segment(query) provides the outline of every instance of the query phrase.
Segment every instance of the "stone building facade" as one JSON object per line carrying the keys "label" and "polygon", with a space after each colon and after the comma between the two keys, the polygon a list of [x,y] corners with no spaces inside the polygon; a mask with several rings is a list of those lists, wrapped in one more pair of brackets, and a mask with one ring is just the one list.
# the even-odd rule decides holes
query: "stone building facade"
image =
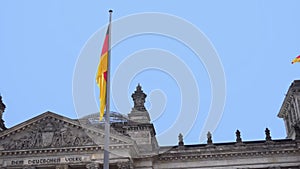
{"label": "stone building facade", "polygon": [[[139,84],[132,96],[134,104],[131,112],[126,116],[116,113],[111,113],[110,158],[110,169],[202,169],[206,168],[221,169],[300,169],[300,113],[299,109],[300,95],[300,81],[294,81],[289,89],[278,116],[284,119],[287,132],[287,138],[277,140],[273,140],[268,129],[264,130],[266,136],[264,140],[249,141],[243,141],[238,130],[236,133],[236,142],[213,143],[211,132],[207,134],[207,143],[203,144],[189,145],[184,144],[183,136],[179,133],[178,145],[170,146],[159,146],[156,137],[155,129],[153,125],[150,121],[150,117],[144,105],[146,96]],[[46,112],[29,120],[10,128],[6,128],[2,116],[5,110],[5,107],[0,96],[0,169],[101,169],[103,165],[104,123],[97,121],[99,114],[94,114],[78,119],[72,119],[50,112]]]}

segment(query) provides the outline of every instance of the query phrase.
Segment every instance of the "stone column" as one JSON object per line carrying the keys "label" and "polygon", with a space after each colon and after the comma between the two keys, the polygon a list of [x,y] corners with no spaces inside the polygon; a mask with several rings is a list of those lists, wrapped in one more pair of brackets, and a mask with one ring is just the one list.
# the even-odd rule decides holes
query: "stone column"
{"label": "stone column", "polygon": [[86,165],[86,168],[89,169],[100,169],[100,167],[99,163],[90,163]]}

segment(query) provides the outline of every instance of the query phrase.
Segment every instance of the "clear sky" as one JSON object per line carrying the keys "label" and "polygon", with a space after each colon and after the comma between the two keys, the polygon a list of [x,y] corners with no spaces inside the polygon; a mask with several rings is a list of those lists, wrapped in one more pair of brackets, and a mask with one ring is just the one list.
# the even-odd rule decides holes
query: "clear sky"
{"label": "clear sky", "polygon": [[[159,138],[159,142],[165,145],[176,144],[178,132],[183,132],[185,143],[190,144],[200,143],[200,135],[210,111],[213,98],[212,92],[217,90],[213,89],[210,65],[205,64],[205,58],[209,58],[218,65],[214,68],[223,70],[226,87],[226,100],[224,104],[224,111],[218,113],[222,115],[217,128],[212,132],[214,142],[235,141],[235,130],[240,129],[243,140],[253,140],[264,139],[264,129],[268,127],[273,138],[286,138],[283,121],[277,115],[291,81],[299,78],[300,64],[291,65],[291,60],[300,54],[299,40],[300,36],[299,8],[300,4],[299,0],[277,1],[268,0],[188,1],[160,0],[144,1],[119,1],[113,0],[105,2],[98,0],[83,1],[65,0],[12,0],[1,0],[0,5],[0,92],[7,107],[4,118],[7,127],[13,126],[49,110],[58,114],[72,118],[80,116],[75,108],[73,87],[78,65],[86,60],[93,60],[86,69],[96,70],[99,57],[93,50],[88,58],[83,53],[87,47],[100,53],[104,34],[108,21],[108,9],[114,9],[113,21],[121,21],[113,26],[112,38],[114,42],[118,33],[134,30],[132,34],[115,45],[112,50],[112,80],[114,99],[112,99],[112,110],[127,114],[130,110],[127,103],[133,104],[130,96],[139,82],[142,86],[144,91],[148,96],[146,105],[157,131],[158,136],[169,130],[176,134],[168,138]],[[183,27],[190,24],[207,38],[199,42],[198,48],[206,50],[206,44],[210,44],[216,51],[218,59],[205,55],[198,56],[194,49],[182,39],[175,39],[160,31],[166,29],[172,32],[179,32],[180,36],[198,40],[197,36]],[[150,30],[150,33],[134,34],[135,29],[148,24],[158,30]],[[178,18],[158,25],[159,15]],[[171,127],[174,123],[189,127],[189,131],[182,131]],[[129,74],[136,66],[148,63],[148,67],[142,68],[135,74]],[[97,104],[98,89],[92,85],[94,95],[91,100]],[[142,21],[130,22],[125,19],[138,15]],[[143,19],[143,13],[156,13],[151,19]],[[180,116],[192,117],[196,120],[188,121]],[[80,75],[94,77],[94,73]],[[125,106],[117,105],[123,99]],[[93,77],[88,83],[95,85]],[[87,107],[87,113],[94,113]],[[215,84],[222,89],[222,84]],[[187,24],[180,25],[181,21]],[[188,74],[185,79],[184,72]],[[178,65],[175,59],[179,59]],[[129,76],[125,80],[121,78]],[[184,110],[184,106],[190,107]]]}

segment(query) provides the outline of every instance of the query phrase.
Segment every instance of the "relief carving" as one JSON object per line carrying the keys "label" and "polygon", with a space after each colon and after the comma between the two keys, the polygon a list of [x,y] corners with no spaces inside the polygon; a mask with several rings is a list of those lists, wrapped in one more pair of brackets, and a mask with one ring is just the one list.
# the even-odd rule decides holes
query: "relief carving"
{"label": "relief carving", "polygon": [[129,161],[127,162],[121,162],[117,163],[117,165],[118,169],[130,169],[131,167],[131,165]]}
{"label": "relief carving", "polygon": [[60,123],[52,119],[44,119],[46,120],[30,128],[29,131],[24,131],[19,134],[14,138],[7,137],[2,143],[3,148],[6,150],[27,149],[36,148],[59,147],[77,146],[86,145],[93,145],[95,144],[91,138],[85,133],[77,128],[73,128],[62,123]]}
{"label": "relief carving", "polygon": [[98,166],[101,166],[97,163],[90,163],[86,165],[86,168],[89,169],[99,169],[100,167]]}

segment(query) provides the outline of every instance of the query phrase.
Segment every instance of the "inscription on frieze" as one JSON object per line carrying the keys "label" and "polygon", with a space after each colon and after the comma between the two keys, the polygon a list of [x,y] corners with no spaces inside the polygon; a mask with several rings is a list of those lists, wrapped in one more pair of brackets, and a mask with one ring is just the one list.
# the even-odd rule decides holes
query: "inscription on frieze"
{"label": "inscription on frieze", "polygon": [[91,138],[82,130],[78,128],[74,127],[62,122],[58,122],[56,119],[48,118],[30,127],[25,130],[10,136],[1,141],[1,145],[5,150],[28,149],[36,148],[59,147],[81,146],[84,145],[93,145],[95,144]]}
{"label": "inscription on frieze", "polygon": [[4,166],[21,166],[26,165],[24,166],[38,165],[57,164],[65,164],[82,162],[86,162],[91,160],[89,156],[67,156],[63,157],[51,157],[33,158],[18,159],[10,160],[5,160],[4,162]]}

